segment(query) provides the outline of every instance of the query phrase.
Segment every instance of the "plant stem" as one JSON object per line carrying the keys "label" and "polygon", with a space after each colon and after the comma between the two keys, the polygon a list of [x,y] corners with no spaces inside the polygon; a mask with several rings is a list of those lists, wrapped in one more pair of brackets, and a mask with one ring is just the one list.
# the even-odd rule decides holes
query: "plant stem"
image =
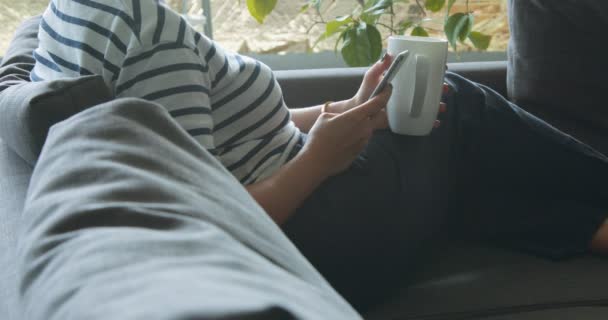
{"label": "plant stem", "polygon": [[309,34],[313,27],[319,24],[325,24],[325,22],[323,21],[315,21],[307,30],[306,33]]}
{"label": "plant stem", "polygon": [[[416,3],[419,8],[421,11],[423,15],[424,16],[426,17],[427,16],[426,11],[424,7],[421,3],[420,0],[416,0]],[[467,1],[468,3],[468,0]]]}
{"label": "plant stem", "polygon": [[394,31],[394,12],[393,5],[391,2],[390,9],[390,30],[391,34],[389,35],[393,35]]}
{"label": "plant stem", "polygon": [[378,22],[375,24],[383,27],[389,30],[390,30],[392,36],[393,33],[397,33],[397,30],[396,30],[392,27],[388,25]]}
{"label": "plant stem", "polygon": [[469,4],[469,0],[466,0],[466,12],[469,13],[470,13]]}
{"label": "plant stem", "polygon": [[315,7],[316,12],[322,23],[325,23],[325,21],[323,17],[319,7]]}

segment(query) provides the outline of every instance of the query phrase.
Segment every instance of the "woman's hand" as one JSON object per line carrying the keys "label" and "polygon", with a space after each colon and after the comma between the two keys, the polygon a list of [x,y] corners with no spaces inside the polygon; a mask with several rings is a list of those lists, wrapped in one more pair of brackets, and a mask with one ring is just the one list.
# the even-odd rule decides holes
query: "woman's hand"
{"label": "woman's hand", "polygon": [[374,90],[381,81],[383,77],[385,72],[390,66],[393,60],[393,56],[389,54],[385,54],[381,60],[377,62],[368,69],[365,74],[361,85],[354,97],[350,99],[349,104],[347,104],[347,108],[357,106],[362,104],[368,100]]}
{"label": "woman's hand", "polygon": [[[381,81],[385,72],[390,66],[394,57],[389,54],[385,54],[382,59],[369,68],[365,74],[361,85],[355,96],[339,106],[340,110],[336,110],[338,108],[334,108],[337,112],[343,112],[362,104],[367,101],[376,87]],[[447,105],[443,101],[440,105],[439,113],[443,113],[447,111]],[[443,93],[447,94],[449,90],[448,84],[444,83],[443,88]],[[436,128],[440,126],[440,121],[436,119],[435,126]]]}
{"label": "woman's hand", "polygon": [[254,199],[261,205],[277,224],[281,225],[326,178],[345,170],[365,147],[371,137],[374,130],[388,127],[386,115],[382,110],[385,106],[393,89],[389,86],[383,92],[374,98],[360,105],[339,114],[329,112],[321,113],[311,125],[307,141],[302,150],[292,159],[271,176],[261,181],[247,186],[247,189]]}
{"label": "woman's hand", "polygon": [[346,169],[365,147],[375,130],[385,128],[389,125],[384,109],[392,92],[392,86],[388,86],[384,91],[372,99],[339,114],[333,113],[322,113],[312,127],[309,133],[308,140],[302,151],[309,154],[313,159],[324,167],[324,175],[329,176],[334,175]]}

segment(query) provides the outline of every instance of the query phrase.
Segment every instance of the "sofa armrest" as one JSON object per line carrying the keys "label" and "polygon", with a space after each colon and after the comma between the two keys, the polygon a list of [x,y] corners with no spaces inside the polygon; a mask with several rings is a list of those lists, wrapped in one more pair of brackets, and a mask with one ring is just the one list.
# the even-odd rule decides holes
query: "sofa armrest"
{"label": "sofa armrest", "polygon": [[493,61],[491,62],[477,62],[455,63],[449,63],[448,66],[449,70],[473,81],[487,86],[493,89],[505,97],[507,97],[507,86],[506,82],[507,72],[507,61]]}
{"label": "sofa armrest", "polygon": [[[282,88],[287,105],[292,108],[297,108],[319,104],[330,100],[334,101],[351,98],[358,89],[367,68],[333,68],[329,69],[291,70],[276,71],[275,74]],[[451,63],[447,65],[450,70],[474,81],[490,86],[506,97],[506,77],[507,61],[493,62]]]}

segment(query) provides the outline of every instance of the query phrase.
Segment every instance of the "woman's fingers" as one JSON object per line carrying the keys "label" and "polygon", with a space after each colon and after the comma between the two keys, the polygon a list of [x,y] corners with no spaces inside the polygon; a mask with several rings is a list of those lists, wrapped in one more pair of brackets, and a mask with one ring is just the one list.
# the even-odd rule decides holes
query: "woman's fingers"
{"label": "woman's fingers", "polygon": [[443,86],[443,91],[442,91],[444,95],[449,93],[449,91],[450,89],[448,84],[446,83],[444,83]]}
{"label": "woman's fingers", "polygon": [[380,111],[385,107],[392,92],[392,86],[388,85],[382,92],[375,97],[362,104],[351,109],[341,114],[335,118],[341,118],[347,121],[360,121],[367,120],[368,118],[373,116]]}
{"label": "woman's fingers", "polygon": [[371,136],[369,137],[367,137],[360,140],[356,146],[356,148],[353,153],[356,156],[360,154],[365,148],[369,142]]}
{"label": "woman's fingers", "polygon": [[[382,60],[380,60],[371,66],[367,71],[364,79],[364,84],[366,84],[365,82],[372,82],[376,83],[379,82],[383,74],[387,69],[390,65],[392,58],[389,54],[385,54]],[[369,83],[370,85],[373,83]]]}
{"label": "woman's fingers", "polygon": [[380,83],[384,73],[389,67],[393,60],[393,57],[389,54],[385,54],[382,60],[380,60],[370,67],[366,72],[364,78],[360,87],[356,95],[355,94],[355,99],[359,104],[363,103],[369,99],[369,97],[377,85]]}
{"label": "woman's fingers", "polygon": [[447,112],[447,104],[442,102],[441,101],[439,109],[439,113],[443,113]]}
{"label": "woman's fingers", "polygon": [[378,129],[386,129],[389,125],[388,121],[388,117],[386,111],[386,109],[382,109],[370,118],[372,122],[372,127],[377,130]]}

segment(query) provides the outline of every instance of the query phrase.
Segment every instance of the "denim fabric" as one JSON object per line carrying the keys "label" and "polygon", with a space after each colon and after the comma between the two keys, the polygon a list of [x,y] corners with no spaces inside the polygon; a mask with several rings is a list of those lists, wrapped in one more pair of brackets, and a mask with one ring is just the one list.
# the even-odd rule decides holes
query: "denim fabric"
{"label": "denim fabric", "polygon": [[608,158],[517,107],[489,88],[472,82],[449,72],[445,77],[452,90],[444,99],[448,104],[448,113],[439,116],[443,125],[425,137],[402,136],[386,131],[377,132],[357,162],[343,173],[330,178],[310,196],[284,226],[285,232],[304,254],[338,290],[361,311],[390,292],[397,278],[403,277],[407,269],[414,267],[426,245],[435,240],[446,230],[469,237],[491,240],[497,244],[552,258],[564,258],[586,252],[590,239],[608,214]]}

